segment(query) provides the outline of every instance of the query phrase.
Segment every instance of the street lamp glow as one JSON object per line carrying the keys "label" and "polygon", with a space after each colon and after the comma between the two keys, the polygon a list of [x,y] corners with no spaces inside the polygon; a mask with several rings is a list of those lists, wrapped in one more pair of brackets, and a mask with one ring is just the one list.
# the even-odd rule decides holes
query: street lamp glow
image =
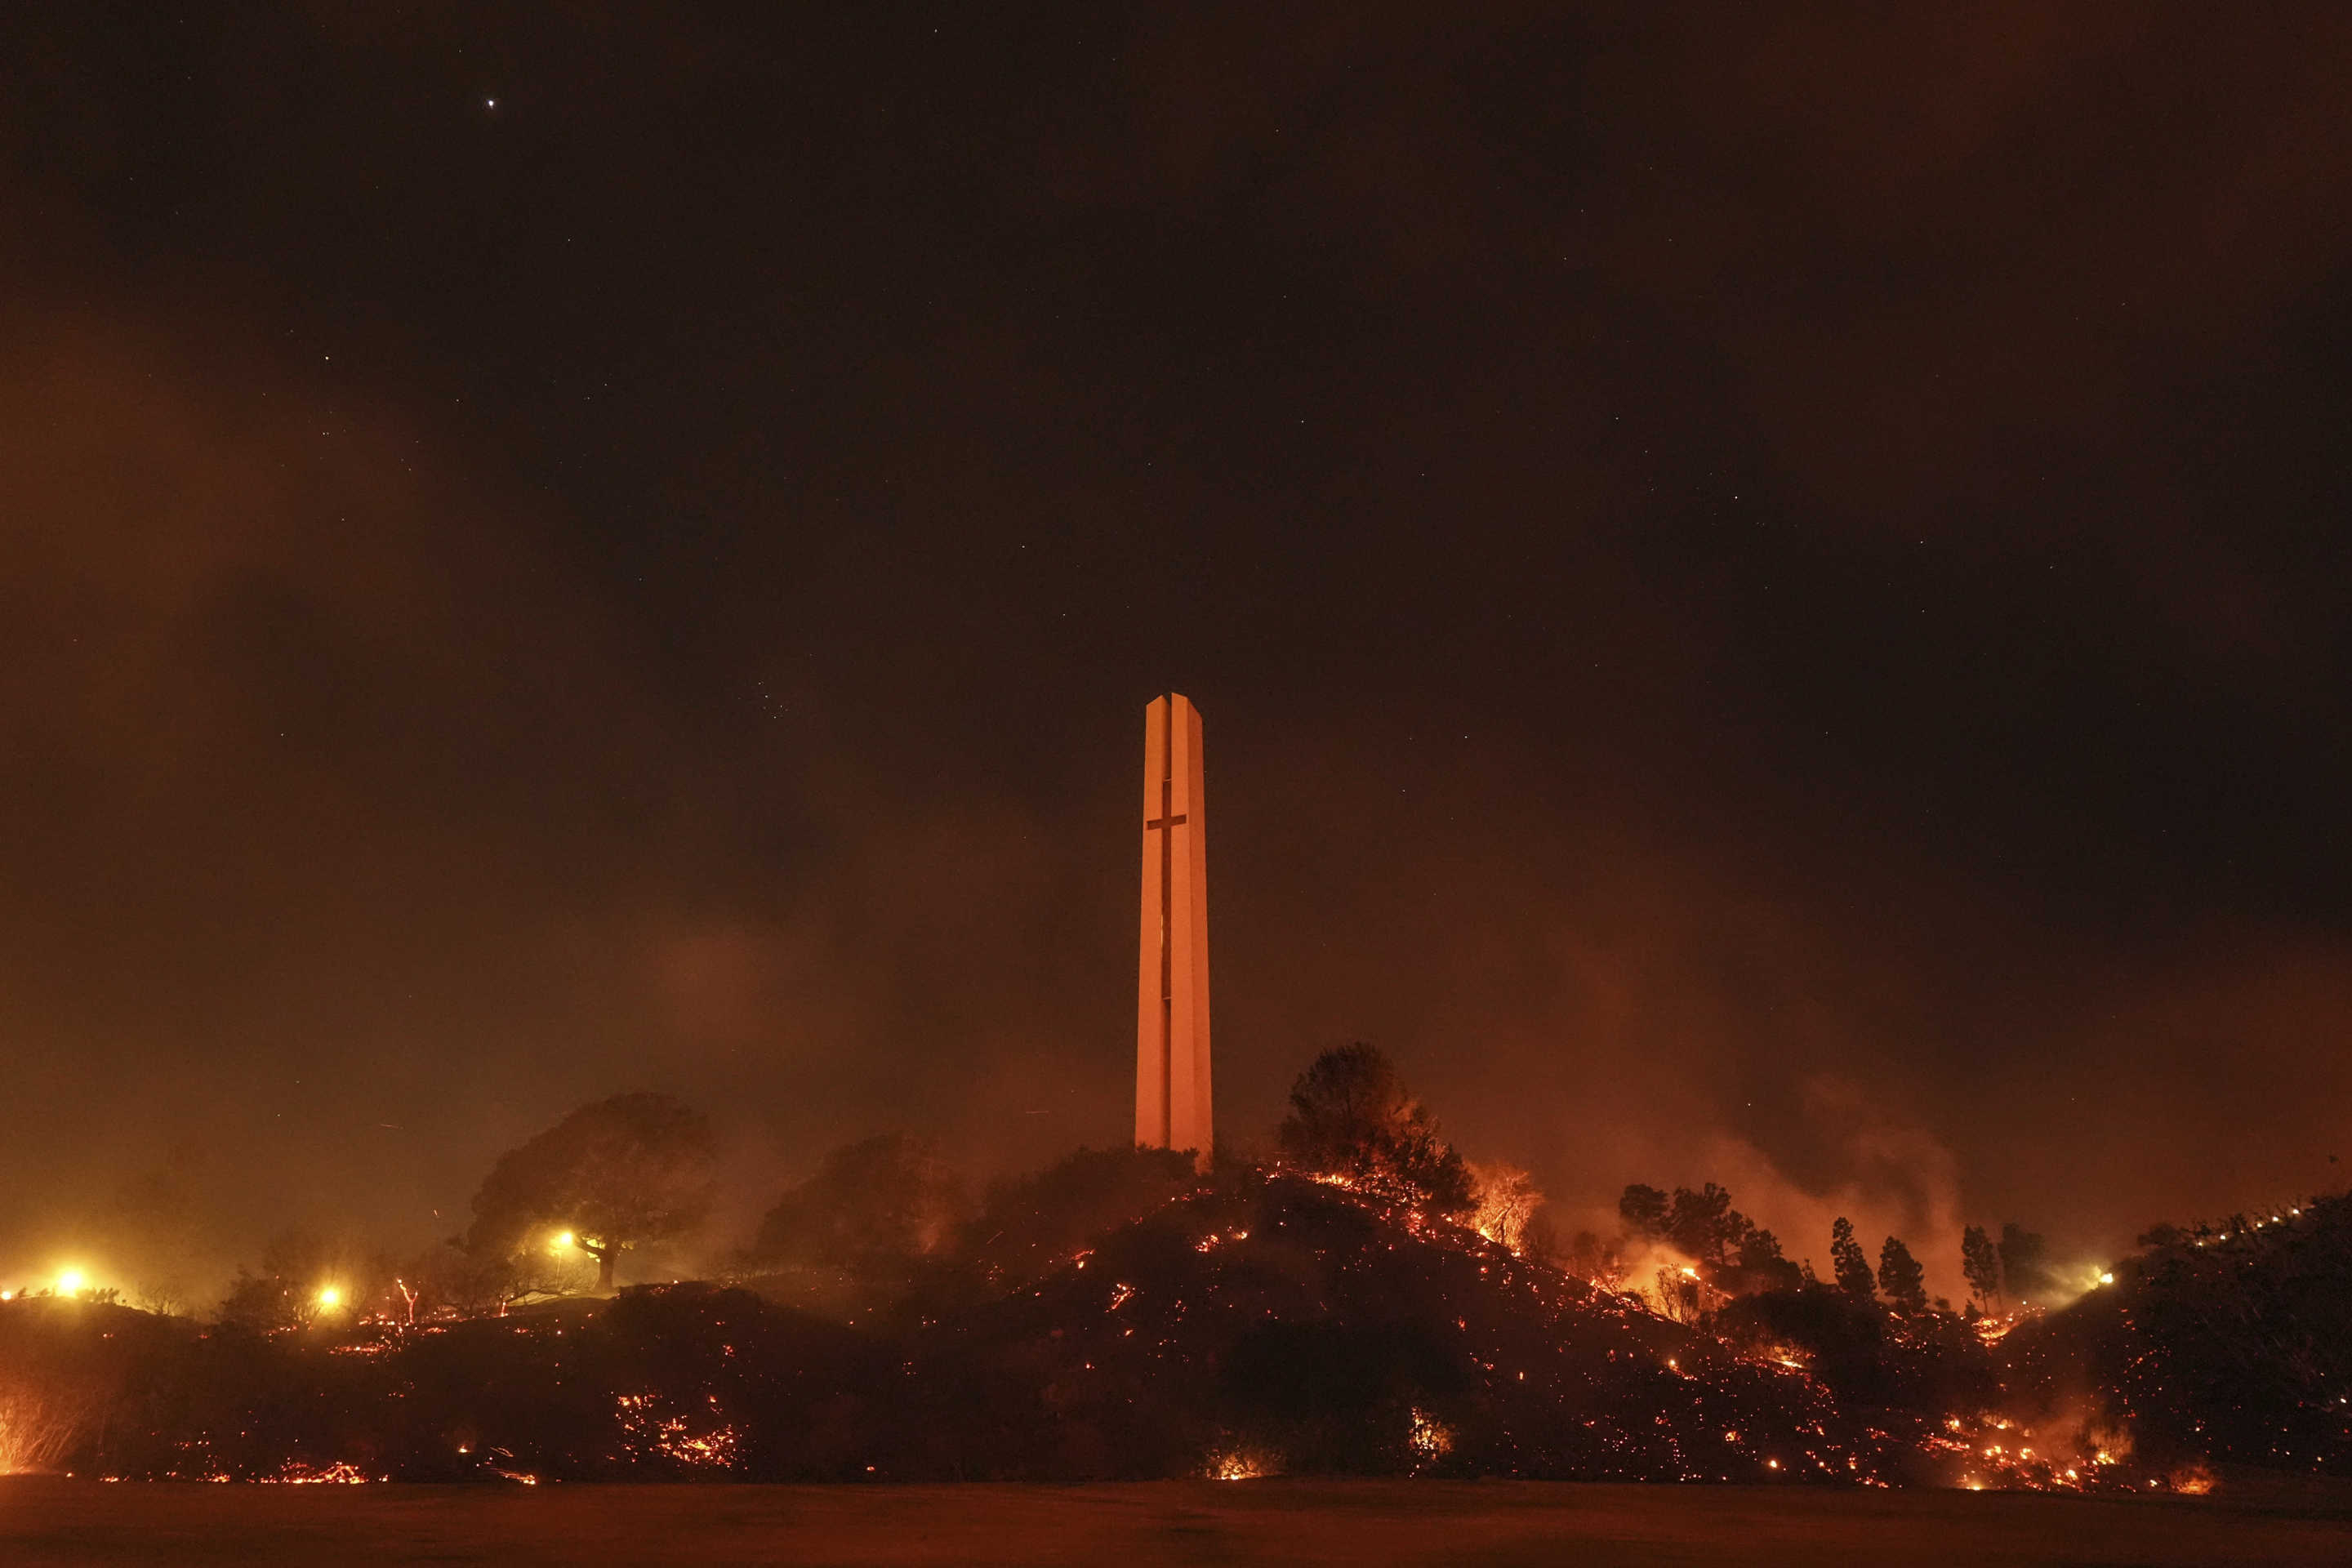
{"label": "street lamp glow", "polygon": [[556,1235],[551,1241],[551,1250],[559,1252],[574,1245],[575,1239],[574,1233],[568,1229]]}
{"label": "street lamp glow", "polygon": [[341,1303],[341,1294],[338,1287],[327,1286],[319,1290],[317,1300],[320,1308],[331,1310]]}

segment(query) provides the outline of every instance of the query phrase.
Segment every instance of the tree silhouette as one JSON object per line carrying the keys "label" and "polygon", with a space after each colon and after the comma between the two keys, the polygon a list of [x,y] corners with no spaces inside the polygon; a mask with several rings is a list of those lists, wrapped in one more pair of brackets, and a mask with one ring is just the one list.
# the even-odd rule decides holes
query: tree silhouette
{"label": "tree silhouette", "polygon": [[2000,1297],[2001,1268],[1998,1248],[1983,1227],[1971,1226],[1964,1228],[1962,1242],[1963,1272],[1972,1293],[1989,1310]]}
{"label": "tree silhouette", "polygon": [[1675,1246],[1709,1270],[1720,1270],[1730,1261],[1749,1226],[1749,1222],[1730,1206],[1731,1194],[1714,1182],[1706,1182],[1699,1192],[1676,1187],[1666,1223],[1668,1236]]}
{"label": "tree silhouette", "polygon": [[1803,1273],[1798,1265],[1786,1258],[1773,1231],[1750,1225],[1740,1239],[1736,1260],[1726,1272],[1727,1278],[1737,1281],[1739,1294],[1799,1289],[1803,1282]]}
{"label": "tree silhouette", "polygon": [[1860,1300],[1871,1300],[1874,1298],[1875,1282],[1866,1254],[1856,1240],[1851,1220],[1842,1216],[1834,1221],[1832,1233],[1831,1256],[1834,1279],[1840,1289]]}
{"label": "tree silhouette", "polygon": [[1664,1243],[1691,1258],[1706,1282],[1719,1292],[1734,1295],[1797,1288],[1802,1281],[1801,1270],[1786,1258],[1776,1237],[1732,1206],[1728,1191],[1709,1181],[1697,1191],[1677,1186],[1671,1194],[1641,1184],[1628,1184],[1620,1199],[1619,1212],[1629,1230],[1651,1241]]}
{"label": "tree silhouette", "polygon": [[2041,1235],[2025,1230],[2014,1222],[2004,1223],[1997,1248],[2007,1292],[2024,1300],[2033,1300],[2049,1294],[2053,1284],[2046,1264],[2046,1242]]}
{"label": "tree silhouette", "polygon": [[1630,1229],[1650,1239],[1658,1240],[1666,1237],[1669,1200],[1667,1194],[1657,1188],[1639,1184],[1626,1185],[1618,1205],[1621,1217]]}
{"label": "tree silhouette", "polygon": [[924,1142],[898,1133],[886,1133],[833,1150],[812,1178],[785,1195],[762,1219],[754,1250],[761,1259],[868,1271],[897,1268],[936,1251],[949,1239],[970,1208],[963,1183]]}
{"label": "tree silhouette", "polygon": [[1902,1241],[1889,1235],[1883,1242],[1876,1279],[1879,1289],[1891,1303],[1907,1311],[1916,1312],[1926,1309],[1927,1300],[1924,1279],[1924,1270]]}
{"label": "tree silhouette", "polygon": [[1132,1145],[1115,1149],[1079,1149],[1041,1171],[992,1183],[979,1214],[967,1225],[968,1251],[988,1282],[1001,1285],[1023,1283],[1043,1270],[1066,1264],[1072,1252],[1119,1226],[1141,1219],[1180,1195],[1197,1190],[1201,1183],[1189,1152]]}
{"label": "tree silhouette", "polygon": [[217,1309],[221,1322],[263,1333],[306,1327],[319,1320],[325,1305],[321,1292],[332,1289],[337,1306],[362,1312],[375,1306],[387,1287],[386,1266],[382,1258],[363,1257],[349,1247],[331,1244],[308,1231],[294,1229],[278,1232],[265,1244],[257,1269],[240,1265],[236,1280]]}
{"label": "tree silhouette", "polygon": [[1326,1051],[1294,1082],[1288,1112],[1276,1134],[1278,1148],[1287,1163],[1316,1173],[1339,1178],[1354,1186],[1450,1216],[1467,1215],[1477,1205],[1472,1179],[1460,1155],[1439,1137],[1435,1121],[1406,1089],[1382,1052],[1361,1042]]}
{"label": "tree silhouette", "polygon": [[715,1199],[715,1149],[708,1120],[668,1095],[637,1091],[583,1106],[528,1142],[501,1155],[471,1202],[475,1218],[465,1241],[468,1250],[510,1256],[530,1247],[557,1246],[567,1232],[571,1244],[597,1261],[599,1289],[611,1290],[620,1252],[686,1233],[702,1223]]}

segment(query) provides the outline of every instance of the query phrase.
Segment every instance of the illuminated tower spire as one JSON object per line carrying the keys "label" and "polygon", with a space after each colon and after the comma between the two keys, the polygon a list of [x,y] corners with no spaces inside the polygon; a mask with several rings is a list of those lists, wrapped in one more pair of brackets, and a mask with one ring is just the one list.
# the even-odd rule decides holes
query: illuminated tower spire
{"label": "illuminated tower spire", "polygon": [[1135,1140],[1139,1145],[1195,1151],[1202,1169],[1208,1163],[1213,1141],[1202,718],[1188,698],[1175,694],[1152,700],[1146,711]]}

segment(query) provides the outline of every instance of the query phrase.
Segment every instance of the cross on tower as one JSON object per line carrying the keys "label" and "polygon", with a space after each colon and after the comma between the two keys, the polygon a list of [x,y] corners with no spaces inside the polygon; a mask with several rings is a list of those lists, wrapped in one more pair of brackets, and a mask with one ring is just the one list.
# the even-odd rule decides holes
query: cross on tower
{"label": "cross on tower", "polygon": [[1140,1145],[1195,1150],[1205,1166],[1212,1141],[1202,772],[1200,715],[1185,697],[1173,695],[1156,700],[1147,708],[1137,1080],[1137,1142]]}

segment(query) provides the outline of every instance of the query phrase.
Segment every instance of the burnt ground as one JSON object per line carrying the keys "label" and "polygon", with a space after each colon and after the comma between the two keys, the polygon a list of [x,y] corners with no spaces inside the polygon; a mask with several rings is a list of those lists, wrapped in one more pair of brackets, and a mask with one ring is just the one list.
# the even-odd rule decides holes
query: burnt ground
{"label": "burnt ground", "polygon": [[810,1564],[1173,1563],[1710,1565],[1883,1562],[1906,1564],[2313,1564],[2352,1562],[2352,1497],[2338,1487],[2251,1484],[2209,1499],[2118,1501],[2035,1494],[1801,1488],[1435,1481],[1174,1481],[1058,1487],[1017,1485],[798,1487],[723,1485],[481,1487],[146,1484],[22,1478],[0,1481],[0,1561],[11,1564],[579,1563]]}

